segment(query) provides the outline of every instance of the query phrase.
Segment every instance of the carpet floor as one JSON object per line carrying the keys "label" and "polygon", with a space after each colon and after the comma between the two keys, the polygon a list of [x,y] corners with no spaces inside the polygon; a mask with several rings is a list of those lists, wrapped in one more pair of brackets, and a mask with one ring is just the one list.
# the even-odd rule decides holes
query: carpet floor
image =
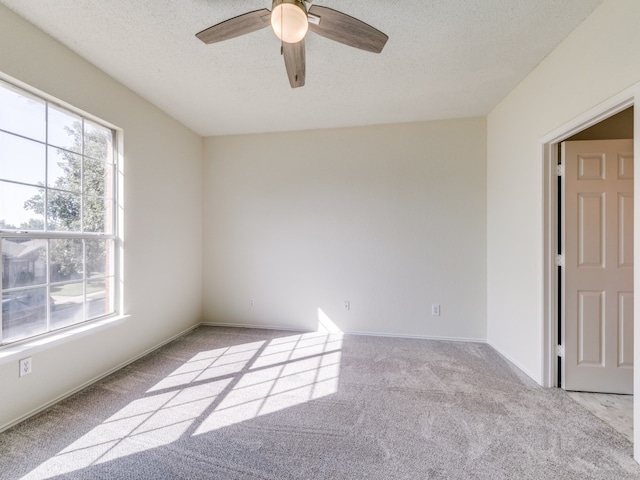
{"label": "carpet floor", "polygon": [[324,332],[301,334],[278,331],[201,327],[0,435],[0,479],[235,479],[242,480],[383,479],[640,479],[640,467],[632,458],[632,443],[557,389],[543,389],[485,344],[358,336]]}

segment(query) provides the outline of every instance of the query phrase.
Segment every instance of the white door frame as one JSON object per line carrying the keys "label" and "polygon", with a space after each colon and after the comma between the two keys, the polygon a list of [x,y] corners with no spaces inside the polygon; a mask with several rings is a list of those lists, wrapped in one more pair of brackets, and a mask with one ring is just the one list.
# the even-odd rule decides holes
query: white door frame
{"label": "white door frame", "polygon": [[[634,110],[634,171],[640,172],[640,94],[640,82],[554,130],[540,139],[540,156],[542,160],[543,176],[543,235],[542,270],[543,274],[542,303],[543,320],[542,325],[542,385],[546,387],[557,387],[558,377],[556,347],[558,343],[558,287],[557,268],[555,264],[557,249],[558,217],[557,211],[558,197],[556,168],[559,143],[583,130],[612,116],[631,106],[638,105]],[[634,371],[634,411],[640,412],[640,297],[637,293],[640,286],[640,195],[634,195],[634,251],[639,253],[634,256],[634,342],[634,365],[638,366]],[[640,462],[640,415],[634,415],[634,457]],[[634,175],[634,190],[640,193],[640,173]]]}

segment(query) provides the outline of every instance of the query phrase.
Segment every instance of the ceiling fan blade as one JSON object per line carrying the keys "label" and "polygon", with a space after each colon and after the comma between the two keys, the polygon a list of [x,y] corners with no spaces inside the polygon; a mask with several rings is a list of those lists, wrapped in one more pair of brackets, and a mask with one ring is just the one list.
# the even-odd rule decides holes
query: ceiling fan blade
{"label": "ceiling fan blade", "polygon": [[207,44],[215,43],[253,32],[261,29],[270,26],[270,18],[271,12],[266,9],[262,9],[243,14],[232,18],[210,27],[196,34],[196,37]]}
{"label": "ceiling fan blade", "polygon": [[309,23],[309,30],[320,35],[343,44],[371,52],[376,53],[380,53],[384,47],[388,39],[387,35],[371,26],[355,18],[330,8],[313,5],[309,10],[309,14],[320,18],[319,24]]}
{"label": "ceiling fan blade", "polygon": [[282,42],[284,59],[288,77],[292,88],[302,87],[305,83],[306,67],[306,61],[305,44],[304,39],[299,42],[295,43]]}

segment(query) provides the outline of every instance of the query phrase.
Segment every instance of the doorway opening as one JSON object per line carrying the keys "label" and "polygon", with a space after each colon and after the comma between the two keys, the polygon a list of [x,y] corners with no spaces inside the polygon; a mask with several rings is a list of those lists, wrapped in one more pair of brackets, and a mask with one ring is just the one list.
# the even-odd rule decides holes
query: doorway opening
{"label": "doorway opening", "polygon": [[561,344],[562,334],[563,287],[561,268],[557,265],[562,263],[561,248],[563,240],[560,236],[562,228],[561,183],[558,178],[562,142],[569,140],[629,138],[635,138],[633,122],[636,88],[624,92],[550,133],[541,140],[543,164],[543,194],[544,232],[543,257],[544,261],[543,300],[543,385],[547,387],[561,387],[564,380],[561,375],[562,365],[560,356],[564,352]]}
{"label": "doorway opening", "polygon": [[563,141],[560,145],[558,163],[558,263],[558,332],[561,349],[558,358],[559,365],[557,386],[570,391],[579,391],[622,394],[632,394],[633,384],[633,183],[633,122],[634,108],[630,107]]}

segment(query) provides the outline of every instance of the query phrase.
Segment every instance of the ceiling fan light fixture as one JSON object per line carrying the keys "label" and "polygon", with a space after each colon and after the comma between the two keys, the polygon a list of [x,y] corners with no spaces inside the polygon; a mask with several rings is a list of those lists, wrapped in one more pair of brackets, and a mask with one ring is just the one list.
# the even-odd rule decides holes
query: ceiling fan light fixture
{"label": "ceiling fan light fixture", "polygon": [[308,21],[306,8],[302,2],[298,0],[274,0],[271,16],[271,22],[274,32],[279,39],[286,43],[296,43],[301,41],[306,35],[308,28]]}

